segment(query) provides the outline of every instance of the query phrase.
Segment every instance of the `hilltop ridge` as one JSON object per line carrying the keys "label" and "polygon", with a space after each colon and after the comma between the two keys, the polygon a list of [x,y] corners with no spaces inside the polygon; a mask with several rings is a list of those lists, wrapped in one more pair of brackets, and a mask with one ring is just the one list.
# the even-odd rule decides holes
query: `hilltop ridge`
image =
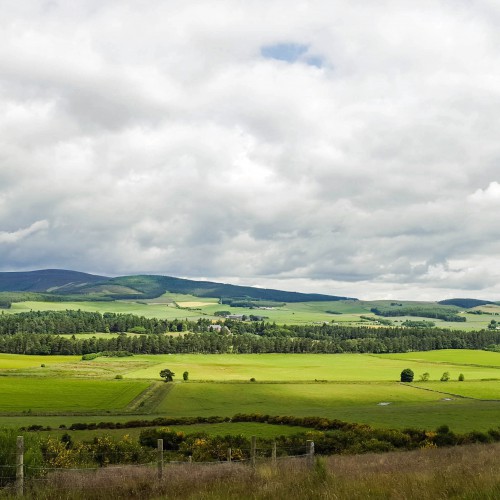
{"label": "hilltop ridge", "polygon": [[109,277],[68,270],[50,269],[36,271],[20,272],[0,272],[0,292],[33,292],[47,294],[55,297],[62,296],[84,296],[96,299],[112,300],[121,299],[149,299],[157,297],[167,292],[186,294],[202,297],[210,297],[232,299],[246,299],[287,302],[335,301],[340,300],[357,300],[352,298],[333,295],[294,292],[229,284],[207,281],[201,281],[158,275],[136,275],[116,277]]}

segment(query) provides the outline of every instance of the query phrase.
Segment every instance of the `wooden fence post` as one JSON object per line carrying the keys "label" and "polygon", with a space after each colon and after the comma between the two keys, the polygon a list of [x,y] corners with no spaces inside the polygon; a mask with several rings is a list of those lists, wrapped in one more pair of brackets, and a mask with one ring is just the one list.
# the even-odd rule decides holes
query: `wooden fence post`
{"label": "wooden fence post", "polygon": [[272,463],[275,464],[277,460],[277,446],[276,441],[273,441],[272,448]]}
{"label": "wooden fence post", "polygon": [[307,440],[306,443],[306,448],[307,458],[308,462],[311,467],[314,465],[314,442],[311,440]]}
{"label": "wooden fence post", "polygon": [[23,496],[24,492],[24,437],[18,435],[16,445],[16,492],[17,496]]}
{"label": "wooden fence post", "polygon": [[251,463],[252,467],[255,467],[256,463],[256,436],[251,436],[251,457],[250,455]]}
{"label": "wooden fence post", "polygon": [[229,447],[227,451],[227,462],[229,462],[229,464],[232,460],[232,449]]}
{"label": "wooden fence post", "polygon": [[158,439],[157,442],[157,461],[158,479],[162,480],[163,476],[164,463],[163,446],[163,439]]}

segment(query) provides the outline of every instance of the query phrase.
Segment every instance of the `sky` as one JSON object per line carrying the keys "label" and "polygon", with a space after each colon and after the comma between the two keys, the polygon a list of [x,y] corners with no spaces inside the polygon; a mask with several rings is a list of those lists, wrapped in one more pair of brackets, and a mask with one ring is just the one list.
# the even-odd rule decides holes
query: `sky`
{"label": "sky", "polygon": [[75,0],[71,1],[1,0],[0,13],[0,271],[63,268],[111,276],[148,273],[370,299],[393,298],[423,300],[466,297],[500,300],[500,2],[491,0],[356,0],[148,0]]}

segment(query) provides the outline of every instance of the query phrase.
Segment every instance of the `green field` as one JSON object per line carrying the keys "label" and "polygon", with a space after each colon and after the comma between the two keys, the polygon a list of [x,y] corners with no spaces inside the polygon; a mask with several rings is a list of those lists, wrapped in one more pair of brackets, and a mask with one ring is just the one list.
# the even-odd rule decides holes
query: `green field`
{"label": "green field", "polygon": [[[272,438],[283,435],[292,435],[301,432],[307,432],[311,429],[299,426],[277,425],[271,425],[263,423],[247,422],[224,422],[226,423],[206,424],[180,425],[167,426],[169,429],[182,432],[186,434],[199,433],[206,433],[210,435],[242,435],[248,438],[254,435],[263,438]],[[121,439],[125,434],[137,439],[144,428],[130,428],[128,429],[105,429],[81,430],[53,429],[49,431],[44,431],[46,435],[60,437],[64,434],[69,433],[73,439],[80,440],[92,441],[95,436],[110,436]]]}
{"label": "green field", "polygon": [[[283,306],[267,309],[256,309],[233,307],[219,303],[218,299],[179,294],[166,293],[154,299],[135,300],[64,302],[41,302],[29,301],[12,303],[12,307],[4,312],[11,313],[48,310],[61,311],[69,309],[91,312],[110,312],[139,315],[149,318],[170,319],[184,319],[195,320],[199,318],[220,319],[213,314],[218,311],[227,310],[233,314],[256,315],[263,316],[279,324],[332,323],[350,326],[377,325],[375,320],[379,318],[370,311],[374,305],[388,305],[391,301],[381,301],[369,302],[350,300],[345,301],[288,303]],[[474,308],[483,311],[482,315],[468,314],[464,311],[458,313],[466,318],[466,322],[451,322],[412,316],[380,318],[391,321],[395,327],[407,320],[421,321],[425,320],[434,322],[436,327],[458,330],[478,330],[486,328],[492,319],[499,320],[500,307],[495,305]],[[364,316],[373,318],[373,323],[359,317]],[[405,300],[405,304],[413,303]]]}
{"label": "green field", "polygon": [[[105,420],[120,421],[130,420],[134,414],[148,419],[160,416],[231,416],[237,413],[254,413],[303,416],[314,415],[387,427],[417,427],[430,429],[445,424],[458,431],[484,430],[497,425],[500,420],[500,353],[466,350],[435,351],[380,355],[351,354],[155,355],[139,355],[123,358],[100,358],[85,362],[75,356],[44,357],[0,354],[0,426],[29,422],[56,427],[76,421]],[[411,385],[397,382],[403,368],[412,368],[416,379]],[[160,382],[159,371],[167,367],[176,373],[174,384]],[[443,372],[450,372],[450,382],[438,382]],[[419,376],[426,372],[430,374],[429,382],[419,382]],[[189,371],[189,382],[182,382],[183,371]],[[465,374],[465,382],[457,382],[459,373]],[[123,376],[124,380],[114,380],[117,374]]]}
{"label": "green field", "polygon": [[0,377],[0,393],[2,397],[0,401],[0,412],[66,412],[112,410],[123,410],[135,398],[149,386],[149,382],[128,380],[112,381],[61,379],[30,379],[22,377]]}
{"label": "green field", "polygon": [[[387,355],[349,354],[289,354],[223,355],[161,355],[153,356],[141,355],[135,356],[130,360],[147,362],[149,366],[136,370],[128,371],[124,376],[132,378],[157,378],[159,371],[164,367],[168,367],[180,376],[185,371],[189,372],[191,380],[201,381],[208,380],[222,381],[226,380],[248,380],[253,377],[258,381],[276,382],[325,380],[332,381],[397,381],[403,368],[412,368],[416,375],[426,372],[431,373],[431,379],[439,379],[444,371],[449,371],[452,378],[458,378],[459,373],[464,373],[467,380],[487,378],[500,378],[500,353],[492,353],[480,351],[464,351],[469,358],[473,358],[475,353],[479,356],[477,366],[462,363],[452,364],[450,351],[434,351],[443,354],[445,363],[437,365],[434,361],[401,359]],[[101,363],[114,363],[113,358],[103,359]],[[456,351],[458,356],[464,356],[463,351]],[[481,359],[488,359],[484,364]]]}
{"label": "green field", "polygon": [[15,370],[24,368],[39,367],[44,363],[47,368],[57,365],[75,362],[82,358],[79,356],[53,356],[31,355],[19,355],[3,353],[0,353],[0,372],[6,370]]}
{"label": "green field", "polygon": [[188,371],[190,381],[248,381],[253,377],[258,382],[284,383],[294,381],[365,382],[398,381],[403,368],[410,368],[415,372],[415,381],[425,372],[430,373],[430,380],[439,380],[443,372],[448,371],[452,380],[456,380],[461,372],[467,380],[500,379],[500,353],[466,350],[442,350],[417,353],[382,355],[358,354],[233,354],[210,355],[191,354],[137,355],[124,358],[100,358],[90,361],[82,361],[76,356],[57,356],[54,360],[49,356],[21,356],[0,354],[0,370],[17,368],[16,374],[45,377],[56,376],[111,378],[120,373],[127,379],[159,379],[159,372],[164,368],[169,368],[180,378],[184,371]]}

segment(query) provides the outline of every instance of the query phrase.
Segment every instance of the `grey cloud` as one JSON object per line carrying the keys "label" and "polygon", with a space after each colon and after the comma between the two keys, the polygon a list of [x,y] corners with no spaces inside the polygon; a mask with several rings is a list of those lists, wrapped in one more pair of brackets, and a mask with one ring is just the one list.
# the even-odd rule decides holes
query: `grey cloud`
{"label": "grey cloud", "polygon": [[[452,294],[500,295],[498,263],[500,232],[496,218],[500,195],[498,167],[500,156],[497,134],[500,114],[498,32],[492,19],[500,13],[494,3],[421,2],[418,6],[393,2],[316,2],[291,5],[281,0],[246,2],[151,2],[146,5],[130,0],[122,2],[82,2],[64,3],[8,2],[0,24],[5,36],[0,52],[0,246],[3,270],[43,267],[66,267],[107,274],[151,272],[354,296],[433,297]],[[278,61],[262,57],[261,48],[282,43],[304,45],[308,50],[295,61]],[[322,67],[307,64],[306,57],[321,57]],[[45,227],[31,225],[36,221],[48,221]]]}

